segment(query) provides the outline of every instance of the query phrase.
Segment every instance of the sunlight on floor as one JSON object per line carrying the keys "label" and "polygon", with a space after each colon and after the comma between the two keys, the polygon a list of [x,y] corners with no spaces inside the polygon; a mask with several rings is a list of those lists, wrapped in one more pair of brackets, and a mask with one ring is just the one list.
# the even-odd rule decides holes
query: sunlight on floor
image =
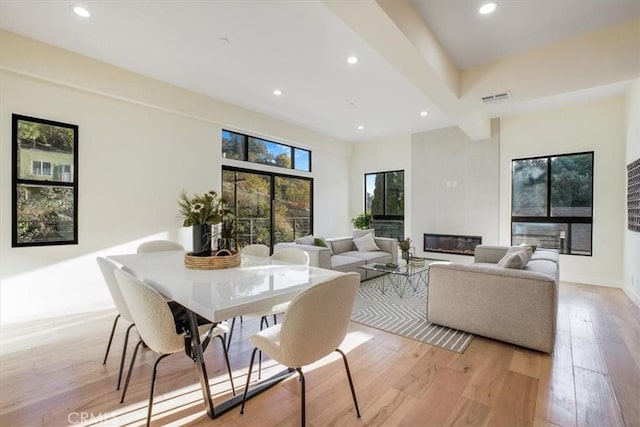
{"label": "sunlight on floor", "polygon": [[[199,384],[194,384],[172,390],[155,396],[152,417],[152,421],[162,420],[163,425],[172,425],[178,426],[188,424],[206,416],[202,400],[202,393]],[[146,419],[148,399],[133,402],[127,402],[115,410],[97,414],[87,414],[84,422],[75,423],[70,420],[70,425],[143,425]],[[209,382],[215,404],[219,404],[231,396],[228,377],[226,373],[210,378]],[[347,334],[340,348],[347,355],[357,347],[372,339],[373,336],[361,331],[352,331]],[[233,375],[236,386],[236,394],[243,394],[248,366],[234,370]],[[304,368],[304,372],[310,372],[342,358],[336,351],[317,362]],[[263,361],[263,373],[262,378],[266,378],[281,371],[284,367],[268,359]],[[78,421],[83,414],[77,413]],[[254,384],[259,381],[256,374]],[[257,370],[257,361],[253,369]],[[160,376],[158,381],[163,381]]]}

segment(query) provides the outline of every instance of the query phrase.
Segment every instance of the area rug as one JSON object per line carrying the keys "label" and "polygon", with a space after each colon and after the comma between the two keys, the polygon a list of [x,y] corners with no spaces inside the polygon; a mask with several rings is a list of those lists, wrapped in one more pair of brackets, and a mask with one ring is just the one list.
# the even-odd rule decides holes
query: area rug
{"label": "area rug", "polygon": [[410,289],[400,298],[388,283],[384,295],[382,291],[382,276],[361,283],[356,299],[351,320],[367,326],[457,352],[462,353],[470,343],[474,335],[469,333],[430,323],[426,319],[426,302],[427,294],[424,284],[420,285],[416,291]]}

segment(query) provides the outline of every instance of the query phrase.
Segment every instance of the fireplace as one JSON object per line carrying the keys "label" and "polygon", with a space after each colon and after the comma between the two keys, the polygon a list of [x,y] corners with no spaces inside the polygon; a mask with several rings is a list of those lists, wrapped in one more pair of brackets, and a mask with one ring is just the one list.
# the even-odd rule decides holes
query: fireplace
{"label": "fireplace", "polygon": [[482,236],[476,236],[451,235],[439,234],[432,234],[424,233],[424,252],[434,252],[473,256],[475,247],[477,245],[482,244]]}

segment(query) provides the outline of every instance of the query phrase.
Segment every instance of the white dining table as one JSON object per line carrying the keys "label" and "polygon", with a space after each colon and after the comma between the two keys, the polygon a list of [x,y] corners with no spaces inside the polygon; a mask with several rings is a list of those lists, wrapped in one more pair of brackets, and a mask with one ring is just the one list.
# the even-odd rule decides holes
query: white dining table
{"label": "white dining table", "polygon": [[[159,252],[106,256],[111,260],[120,265],[123,269],[155,289],[166,298],[178,302],[188,310],[191,331],[197,331],[197,314],[215,323],[238,316],[267,310],[278,304],[290,301],[302,291],[310,287],[336,278],[343,273],[315,267],[278,263],[267,258],[261,258],[242,255],[240,267],[217,270],[198,270],[186,268],[184,264],[184,251]],[[208,415],[213,418],[239,404],[242,399],[239,395],[219,405],[214,406],[203,356],[203,350],[198,333],[192,333],[192,351],[195,356],[206,410]],[[261,383],[260,387],[252,388],[248,397],[255,395],[289,375],[291,371],[287,370]]]}

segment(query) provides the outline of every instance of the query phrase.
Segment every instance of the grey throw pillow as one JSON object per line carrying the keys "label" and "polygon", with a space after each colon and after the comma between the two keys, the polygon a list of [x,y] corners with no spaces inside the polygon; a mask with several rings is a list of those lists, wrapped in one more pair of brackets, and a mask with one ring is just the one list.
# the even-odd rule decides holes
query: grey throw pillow
{"label": "grey throw pillow", "polygon": [[374,236],[375,238],[375,229],[369,229],[363,230],[359,229],[356,229],[352,230],[352,237],[355,239],[362,237],[367,234],[371,234],[373,238]]}
{"label": "grey throw pillow", "polygon": [[500,267],[514,269],[523,269],[526,265],[528,261],[528,256],[526,251],[515,251],[509,252],[496,264]]}
{"label": "grey throw pillow", "polygon": [[310,245],[314,245],[314,241],[315,239],[313,235],[306,235],[308,236],[301,237],[295,240],[296,245],[297,244]]}

